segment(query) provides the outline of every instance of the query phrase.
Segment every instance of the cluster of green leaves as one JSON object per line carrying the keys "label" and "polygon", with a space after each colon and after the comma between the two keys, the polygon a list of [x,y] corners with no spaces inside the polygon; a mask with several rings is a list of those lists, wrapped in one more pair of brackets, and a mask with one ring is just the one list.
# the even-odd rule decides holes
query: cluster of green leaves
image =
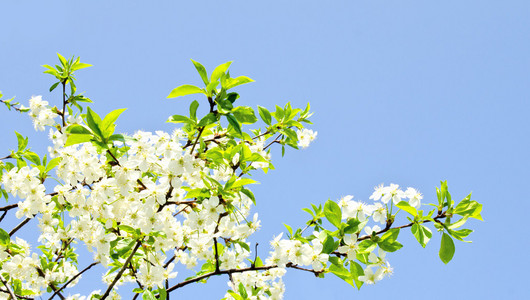
{"label": "cluster of green leaves", "polygon": [[[253,80],[245,76],[240,76],[235,78],[231,78],[228,69],[232,62],[225,63],[215,68],[209,78],[204,66],[198,62],[192,60],[193,63],[205,85],[204,89],[193,85],[183,85],[173,89],[167,98],[174,98],[194,94],[202,94],[206,96],[210,105],[210,112],[205,116],[197,121],[196,112],[200,104],[196,101],[192,102],[190,106],[190,117],[175,115],[170,118],[167,122],[186,123],[184,130],[192,136],[195,130],[207,130],[206,126],[213,124],[219,121],[222,116],[226,118],[234,131],[242,136],[241,124],[251,124],[257,121],[252,108],[243,106],[234,107],[234,103],[240,96],[236,93],[228,93],[228,90],[240,85],[253,82]],[[214,111],[214,105],[218,107]]]}
{"label": "cluster of green leaves", "polygon": [[[251,293],[250,296],[242,282],[238,286],[238,291],[236,292],[232,290],[227,291],[230,296],[237,300],[242,300],[255,299],[255,298],[263,288],[261,287],[255,287],[257,286],[252,287]],[[266,290],[263,292],[269,296],[271,295],[270,291]]]}
{"label": "cluster of green leaves", "polygon": [[[92,101],[88,98],[80,94],[76,94],[77,88],[75,84],[75,80],[76,80],[74,72],[78,70],[92,66],[92,65],[80,62],[80,57],[76,58],[73,56],[69,59],[64,58],[61,54],[57,53],[58,57],[60,61],[60,65],[55,65],[55,67],[47,65],[43,65],[47,70],[43,72],[54,76],[58,81],[52,84],[49,89],[50,92],[54,90],[61,83],[63,87],[63,95],[65,99],[66,104],[72,104],[76,106],[82,112],[82,108],[79,102],[87,102],[91,103]],[[65,89],[66,85],[70,85],[70,95],[67,96]],[[70,114],[73,115],[71,111],[70,110]]]}
{"label": "cluster of green leaves", "polygon": [[86,142],[91,142],[100,149],[110,149],[115,141],[125,142],[125,137],[121,134],[114,134],[116,125],[115,123],[117,119],[126,109],[118,109],[113,111],[106,115],[103,119],[89,107],[87,107],[87,113],[81,115],[84,119],[86,126],[75,124],[70,125],[66,130],[68,134],[67,140],[65,146],[69,146]]}

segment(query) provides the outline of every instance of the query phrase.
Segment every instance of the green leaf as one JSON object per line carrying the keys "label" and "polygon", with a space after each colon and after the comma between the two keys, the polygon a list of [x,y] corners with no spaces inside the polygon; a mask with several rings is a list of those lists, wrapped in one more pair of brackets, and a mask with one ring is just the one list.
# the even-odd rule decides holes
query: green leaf
{"label": "green leaf", "polygon": [[452,236],[457,239],[464,242],[470,242],[472,241],[467,241],[463,239],[466,237],[474,231],[469,229],[454,230],[448,229],[448,231],[451,235]]}
{"label": "green leaf", "polygon": [[353,277],[350,271],[349,271],[342,265],[333,264],[329,267],[329,271],[346,282],[353,286],[355,286],[353,282]]}
{"label": "green leaf", "polygon": [[159,299],[160,300],[166,300],[167,298],[167,291],[165,287],[161,287],[158,289]]}
{"label": "green leaf", "polygon": [[58,57],[60,60],[62,65],[65,66],[68,64],[67,61],[61,54],[57,53]]}
{"label": "green leaf", "polygon": [[254,112],[252,108],[247,106],[239,106],[232,110],[232,113],[240,123],[247,124],[251,124],[256,123],[257,119]]}
{"label": "green leaf", "polygon": [[418,224],[414,223],[416,224],[412,224],[411,231],[421,246],[425,248],[426,245],[432,237],[432,233],[429,228],[425,227],[424,225]]}
{"label": "green leaf", "polygon": [[224,88],[227,90],[228,90],[237,86],[240,85],[252,82],[254,82],[255,81],[249,78],[250,77],[242,76],[238,76],[240,77],[233,78],[229,78],[226,80]]}
{"label": "green leaf", "polygon": [[255,206],[256,203],[256,200],[254,194],[252,193],[253,192],[247,189],[243,188],[241,190],[242,194],[243,193],[251,199]]}
{"label": "green leaf", "polygon": [[45,171],[48,172],[50,171],[54,168],[60,163],[61,159],[61,157],[56,157],[49,161],[46,167]]}
{"label": "green leaf", "polygon": [[259,114],[262,119],[267,125],[271,125],[271,115],[269,111],[266,108],[259,106],[258,107]]}
{"label": "green leaf", "polygon": [[146,290],[143,292],[142,299],[145,300],[156,300],[156,299],[152,292],[148,290]]}
{"label": "green leaf", "polygon": [[127,108],[122,108],[124,109],[118,109],[114,110],[107,114],[103,120],[101,125],[101,129],[103,133],[105,138],[107,138],[113,134],[115,129],[115,123],[117,119],[126,109]]}
{"label": "green leaf", "polygon": [[218,121],[216,114],[212,113],[209,113],[201,119],[198,124],[199,127],[203,127],[214,123]]}
{"label": "green leaf", "polygon": [[341,210],[337,203],[331,200],[329,200],[325,203],[324,210],[324,214],[327,220],[333,225],[338,228],[342,227],[341,226],[341,222],[342,216]]}
{"label": "green leaf", "polygon": [[439,252],[439,256],[442,261],[446,264],[451,261],[453,257],[455,252],[455,248],[454,243],[452,239],[448,234],[444,233],[443,234],[441,241],[441,246]]}
{"label": "green leaf", "polygon": [[104,139],[103,133],[100,126],[101,126],[102,121],[100,117],[89,107],[87,107],[87,111],[86,118],[87,124],[94,134]]}
{"label": "green leaf", "polygon": [[418,212],[417,212],[416,208],[412,207],[409,203],[405,201],[402,201],[397,204],[396,205],[396,206],[409,213],[415,217],[417,216]]}
{"label": "green leaf", "polygon": [[322,253],[329,254],[335,250],[336,248],[336,244],[332,236],[328,235],[327,234],[326,238],[322,244],[323,245],[322,252]]}
{"label": "green leaf", "polygon": [[242,186],[249,184],[259,183],[257,181],[247,178],[241,178],[241,179],[235,182],[232,186],[232,188],[234,188]]}
{"label": "green leaf", "polygon": [[232,62],[233,61],[229,61],[216,67],[213,72],[210,79],[210,82],[218,81],[221,77],[224,73],[225,74]]}
{"label": "green leaf", "polygon": [[367,221],[364,222],[360,222],[359,220],[355,218],[351,218],[350,220],[349,218],[346,224],[348,225],[344,228],[344,233],[347,234],[351,234],[355,233],[360,232],[363,227],[367,224]]}
{"label": "green leaf", "polygon": [[358,253],[369,253],[373,251],[376,247],[377,245],[378,244],[371,240],[362,240],[358,245],[359,248]]}
{"label": "green leaf", "polygon": [[478,203],[477,201],[471,200],[471,194],[470,194],[460,202],[455,208],[453,212],[453,213],[458,214],[464,217],[469,217],[474,218],[479,220],[483,220],[480,214],[480,213],[482,209],[482,204]]}
{"label": "green leaf", "polygon": [[194,94],[202,93],[203,94],[207,94],[201,88],[191,85],[182,85],[172,90],[170,94],[166,97],[169,98],[174,98],[187,95]]}
{"label": "green leaf", "polygon": [[231,290],[226,291],[235,299],[238,300],[244,300],[244,298],[240,295]]}
{"label": "green leaf", "polygon": [[403,246],[402,244],[397,241],[397,240],[400,230],[399,228],[395,228],[388,231],[382,236],[378,242],[378,246],[383,250],[389,252],[394,252],[402,248]]}
{"label": "green leaf", "polygon": [[182,123],[195,124],[195,121],[185,116],[179,115],[172,115],[167,121],[167,122],[176,123]]}
{"label": "green leaf", "polygon": [[239,94],[234,92],[230,93],[228,93],[226,99],[232,103],[233,103],[239,98]]}
{"label": "green leaf", "polygon": [[208,79],[207,72],[204,66],[200,63],[191,59],[191,60],[199,74],[205,85],[208,85],[209,83]]}
{"label": "green leaf", "polygon": [[50,93],[51,92],[57,87],[60,82],[56,82],[58,83],[53,84],[49,89]]}
{"label": "green leaf", "polygon": [[92,65],[84,63],[81,63],[80,62],[76,63],[72,68],[72,71],[74,71],[89,67],[93,66]]}
{"label": "green leaf", "polygon": [[25,149],[28,143],[28,138],[24,138],[21,134],[15,131],[15,133],[17,137],[18,146],[18,150],[21,151]]}
{"label": "green leaf", "polygon": [[364,275],[364,271],[361,265],[360,266],[357,262],[351,261],[350,262],[350,272],[352,277],[355,284],[358,289],[359,290],[364,283],[358,279],[359,276],[363,276]]}
{"label": "green leaf", "polygon": [[10,243],[10,236],[4,229],[0,228],[0,245],[4,246],[8,246]]}
{"label": "green leaf", "polygon": [[73,124],[69,126],[68,126],[66,130],[68,134],[92,134],[92,132],[90,131],[85,127],[81,125],[77,124]]}
{"label": "green leaf", "polygon": [[243,283],[240,282],[238,288],[238,290],[240,294],[244,299],[248,298],[248,295],[246,290],[243,284]]}
{"label": "green leaf", "polygon": [[28,151],[23,154],[24,158],[25,158],[33,163],[38,166],[41,165],[40,157],[35,153],[30,151]]}
{"label": "green leaf", "polygon": [[199,106],[199,102],[196,100],[194,100],[190,105],[189,111],[190,113],[190,118],[194,120],[197,120],[196,113]]}
{"label": "green leaf", "polygon": [[228,100],[218,100],[217,103],[219,107],[219,112],[223,113],[221,114],[226,114],[231,112],[233,108],[233,103]]}
{"label": "green leaf", "polygon": [[233,127],[235,131],[241,135],[242,135],[242,132],[241,127],[239,123],[235,117],[233,115],[230,114],[226,115],[226,116],[229,123]]}
{"label": "green leaf", "polygon": [[67,138],[65,145],[65,147],[66,147],[77,144],[82,143],[88,142],[92,140],[93,136],[92,134],[70,134]]}

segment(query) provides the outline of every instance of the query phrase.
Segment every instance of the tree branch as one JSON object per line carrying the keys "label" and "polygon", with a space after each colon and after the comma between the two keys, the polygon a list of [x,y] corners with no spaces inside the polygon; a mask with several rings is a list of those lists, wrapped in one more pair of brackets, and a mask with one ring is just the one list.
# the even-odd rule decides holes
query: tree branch
{"label": "tree branch", "polygon": [[109,295],[114,286],[121,277],[127,267],[127,266],[131,261],[134,255],[139,248],[142,243],[141,240],[138,240],[134,248],[122,267],[114,279],[105,292],[101,299],[102,300],[106,299]]}
{"label": "tree branch", "polygon": [[85,272],[94,266],[98,264],[99,264],[99,262],[95,262],[91,264],[74,276],[64,284],[61,288],[54,292],[49,299],[50,300],[52,299],[72,282],[80,276]]}
{"label": "tree branch", "polygon": [[18,298],[17,297],[13,291],[10,286],[2,275],[0,273],[0,281],[3,283],[7,290],[10,295],[14,300]]}
{"label": "tree branch", "polygon": [[29,218],[27,218],[10,231],[9,234],[11,236],[15,233],[26,224],[33,218],[27,217]]}

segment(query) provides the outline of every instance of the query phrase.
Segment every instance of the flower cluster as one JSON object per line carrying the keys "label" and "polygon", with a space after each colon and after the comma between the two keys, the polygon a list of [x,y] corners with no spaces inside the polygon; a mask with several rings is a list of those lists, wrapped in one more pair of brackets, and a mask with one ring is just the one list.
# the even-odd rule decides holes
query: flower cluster
{"label": "flower cluster", "polygon": [[375,201],[380,201],[386,204],[391,200],[395,206],[404,199],[408,199],[410,205],[418,209],[421,205],[421,200],[423,199],[423,195],[415,189],[411,187],[407,187],[406,191],[401,190],[397,184],[390,184],[389,186],[385,186],[382,184],[374,188],[374,192],[369,198]]}
{"label": "flower cluster", "polygon": [[45,126],[51,126],[55,124],[54,118],[58,116],[57,114],[53,112],[51,108],[48,107],[48,102],[43,100],[42,101],[42,96],[33,96],[29,101],[29,115],[32,119],[35,130],[43,131],[45,128]]}

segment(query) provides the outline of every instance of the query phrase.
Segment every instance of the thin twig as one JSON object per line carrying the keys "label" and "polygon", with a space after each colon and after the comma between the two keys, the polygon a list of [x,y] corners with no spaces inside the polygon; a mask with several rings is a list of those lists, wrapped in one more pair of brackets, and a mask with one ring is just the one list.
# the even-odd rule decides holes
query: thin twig
{"label": "thin twig", "polygon": [[102,300],[106,299],[109,295],[114,286],[118,281],[121,277],[127,267],[127,266],[131,261],[134,255],[139,248],[142,243],[141,240],[138,240],[134,248],[122,267],[114,279],[105,292],[101,299]]}
{"label": "thin twig", "polygon": [[203,127],[205,126],[201,127],[199,131],[196,139],[190,151],[190,155],[194,153],[193,152],[203,131],[205,127]]}
{"label": "thin twig", "polygon": [[11,288],[10,286],[2,275],[0,273],[0,279],[2,283],[3,283],[11,297],[12,298],[15,300],[17,299],[17,297],[14,292]]}
{"label": "thin twig", "polygon": [[68,281],[59,289],[51,295],[52,296],[48,299],[51,300],[56,295],[62,291],[65,288],[72,282],[80,276],[85,272],[94,266],[98,264],[99,264],[99,262],[95,262],[91,264],[74,276]]}
{"label": "thin twig", "polygon": [[26,224],[33,218],[27,217],[29,218],[27,218],[10,231],[9,234],[11,236],[15,233]]}
{"label": "thin twig", "polygon": [[12,205],[3,206],[5,207],[0,207],[0,211],[7,211],[14,208],[18,207],[18,204],[10,204]]}

